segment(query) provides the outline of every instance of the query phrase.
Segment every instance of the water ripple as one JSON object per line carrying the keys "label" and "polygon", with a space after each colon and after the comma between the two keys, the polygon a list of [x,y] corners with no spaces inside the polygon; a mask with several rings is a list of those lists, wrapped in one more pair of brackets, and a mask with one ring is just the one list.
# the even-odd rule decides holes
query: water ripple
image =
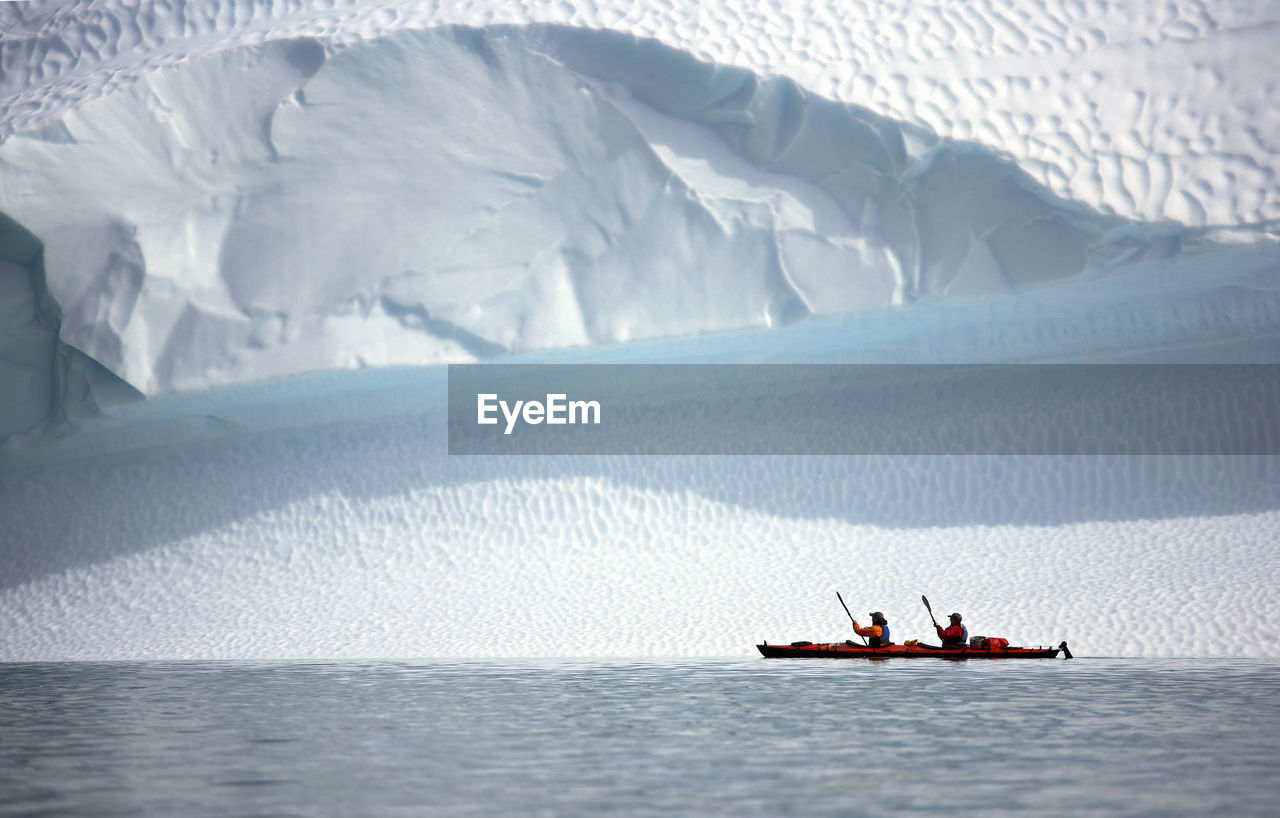
{"label": "water ripple", "polygon": [[134,814],[247,815],[553,814],[558,815],[877,815],[889,812],[994,815],[1268,815],[1280,789],[1280,739],[1266,727],[1280,716],[1280,662],[1092,660],[992,663],[725,660],[559,661],[280,664],[188,663],[0,665],[0,813],[89,816]]}

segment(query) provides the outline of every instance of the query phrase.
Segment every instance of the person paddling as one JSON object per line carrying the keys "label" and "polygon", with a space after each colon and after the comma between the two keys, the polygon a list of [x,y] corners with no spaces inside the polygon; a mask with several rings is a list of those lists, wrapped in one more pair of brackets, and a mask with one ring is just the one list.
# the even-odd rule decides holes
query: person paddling
{"label": "person paddling", "polygon": [[963,647],[967,645],[969,640],[968,630],[962,623],[962,615],[957,612],[950,614],[950,625],[945,629],[935,622],[935,627],[943,647]]}
{"label": "person paddling", "polygon": [[868,639],[868,645],[873,648],[884,647],[892,644],[889,627],[886,619],[882,612],[870,612],[872,624],[865,628],[860,627],[856,620],[852,620],[853,629],[856,634]]}

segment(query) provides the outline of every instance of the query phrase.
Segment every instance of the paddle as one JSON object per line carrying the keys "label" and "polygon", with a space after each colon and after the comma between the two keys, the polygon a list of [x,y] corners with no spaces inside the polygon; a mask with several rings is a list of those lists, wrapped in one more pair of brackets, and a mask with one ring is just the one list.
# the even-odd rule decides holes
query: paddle
{"label": "paddle", "polygon": [[[837,596],[845,610],[851,621],[851,625],[856,625],[856,621],[849,610],[838,590],[836,590]],[[868,644],[863,637],[864,645]]]}
{"label": "paddle", "polygon": [[930,615],[933,624],[937,627],[936,619],[932,613],[931,607],[927,597],[922,594],[922,601]]}

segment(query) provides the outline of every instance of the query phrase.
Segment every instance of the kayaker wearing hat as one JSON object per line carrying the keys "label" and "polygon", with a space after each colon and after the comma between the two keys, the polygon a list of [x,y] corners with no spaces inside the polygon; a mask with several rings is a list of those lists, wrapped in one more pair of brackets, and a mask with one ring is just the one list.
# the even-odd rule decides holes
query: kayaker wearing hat
{"label": "kayaker wearing hat", "polygon": [[968,644],[969,636],[967,628],[962,624],[962,615],[957,612],[950,614],[950,627],[944,628],[935,622],[935,627],[943,647],[962,647]]}
{"label": "kayaker wearing hat", "polygon": [[881,647],[893,644],[891,640],[888,623],[883,613],[878,611],[869,613],[873,624],[866,628],[860,627],[856,620],[852,621],[854,631],[857,635],[867,638],[869,646],[873,648]]}

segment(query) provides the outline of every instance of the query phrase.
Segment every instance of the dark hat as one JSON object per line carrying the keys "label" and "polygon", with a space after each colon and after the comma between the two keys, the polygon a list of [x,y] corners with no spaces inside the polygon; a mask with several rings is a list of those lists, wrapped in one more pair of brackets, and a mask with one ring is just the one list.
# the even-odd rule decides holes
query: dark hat
{"label": "dark hat", "polygon": [[962,621],[962,617],[960,613],[956,612],[950,613],[950,618],[958,622]]}

